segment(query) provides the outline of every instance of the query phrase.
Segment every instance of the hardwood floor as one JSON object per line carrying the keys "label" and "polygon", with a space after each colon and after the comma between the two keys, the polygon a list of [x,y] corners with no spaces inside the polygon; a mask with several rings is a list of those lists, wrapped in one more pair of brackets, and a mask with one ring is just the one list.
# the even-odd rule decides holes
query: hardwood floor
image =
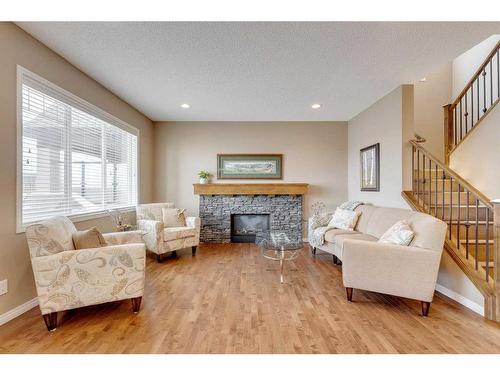
{"label": "hardwood floor", "polygon": [[226,245],[201,245],[196,256],[191,257],[191,249],[178,251],[178,257],[159,264],[150,256],[147,262],[147,286],[139,314],[133,315],[131,301],[124,301],[75,310],[60,316],[58,330],[48,333],[38,308],[33,309],[0,328],[0,353],[500,353],[500,325],[486,320],[443,296],[436,295],[427,319],[420,316],[420,302],[355,290],[352,303],[347,303],[341,275],[341,267],[333,264],[331,255],[319,252],[314,258],[305,248],[295,261],[285,265],[285,284],[280,285],[278,265],[262,257],[259,250],[252,244],[230,244]]}

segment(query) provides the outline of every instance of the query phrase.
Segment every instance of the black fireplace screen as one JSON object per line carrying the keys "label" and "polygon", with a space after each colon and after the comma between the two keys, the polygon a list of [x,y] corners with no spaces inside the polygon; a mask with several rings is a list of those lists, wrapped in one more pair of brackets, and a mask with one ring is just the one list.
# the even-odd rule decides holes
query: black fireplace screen
{"label": "black fireplace screen", "polygon": [[266,231],[270,229],[270,214],[231,214],[231,242],[236,243],[246,243],[255,242],[256,234],[260,231]]}

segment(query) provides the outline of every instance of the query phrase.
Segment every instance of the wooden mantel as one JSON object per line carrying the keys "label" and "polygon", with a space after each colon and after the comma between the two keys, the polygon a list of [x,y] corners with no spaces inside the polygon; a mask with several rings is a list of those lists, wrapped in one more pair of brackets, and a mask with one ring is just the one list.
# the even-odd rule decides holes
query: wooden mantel
{"label": "wooden mantel", "polygon": [[308,184],[304,183],[216,183],[212,184],[193,184],[194,190],[194,194],[201,195],[303,195],[307,193],[308,188]]}

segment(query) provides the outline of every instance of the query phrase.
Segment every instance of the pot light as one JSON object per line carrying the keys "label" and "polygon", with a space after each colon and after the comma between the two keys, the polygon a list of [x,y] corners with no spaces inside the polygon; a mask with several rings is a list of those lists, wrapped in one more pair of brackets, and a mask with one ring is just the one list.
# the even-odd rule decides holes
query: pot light
{"label": "pot light", "polygon": [[190,105],[186,103],[184,103],[180,105],[181,108],[186,109],[190,108]]}
{"label": "pot light", "polygon": [[420,79],[419,82],[426,82],[427,81],[426,77],[424,77]]}
{"label": "pot light", "polygon": [[311,108],[313,109],[317,109],[321,108],[322,105],[317,103],[313,104],[312,104]]}

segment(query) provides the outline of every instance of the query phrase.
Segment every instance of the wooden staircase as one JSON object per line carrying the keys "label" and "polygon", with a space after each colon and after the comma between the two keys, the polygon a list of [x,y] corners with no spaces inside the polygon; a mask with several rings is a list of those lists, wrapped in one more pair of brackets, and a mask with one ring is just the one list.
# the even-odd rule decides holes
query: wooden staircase
{"label": "wooden staircase", "polygon": [[444,107],[445,160],[444,164],[421,145],[426,140],[420,139],[410,141],[412,148],[412,190],[402,192],[403,197],[413,209],[430,214],[448,223],[448,228],[444,249],[484,296],[485,317],[492,320],[500,321],[500,202],[494,203],[471,184],[460,176],[448,166],[451,153],[473,132],[500,101],[500,40],[453,103]]}
{"label": "wooden staircase", "polygon": [[488,198],[473,186],[427,151],[419,142],[411,141],[412,149],[412,191],[403,191],[402,196],[410,205],[413,209],[430,214],[448,223],[448,229],[445,244],[445,249],[483,295],[485,299],[485,317],[492,320],[500,320],[499,302],[500,298],[499,287],[498,249],[499,243],[495,229],[495,222],[500,216],[495,214],[495,208]]}

